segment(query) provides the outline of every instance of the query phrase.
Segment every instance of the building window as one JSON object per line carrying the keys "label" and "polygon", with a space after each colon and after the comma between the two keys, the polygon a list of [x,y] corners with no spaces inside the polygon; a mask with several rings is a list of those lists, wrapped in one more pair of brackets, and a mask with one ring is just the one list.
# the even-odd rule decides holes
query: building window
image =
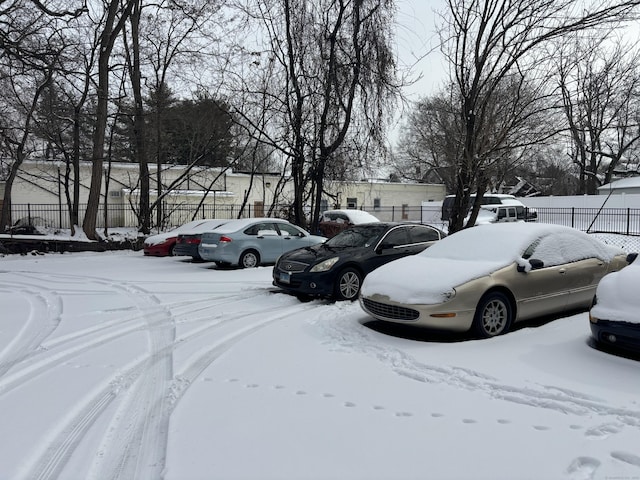
{"label": "building window", "polygon": [[374,211],[379,211],[381,206],[381,199],[379,198],[374,198],[374,202],[373,207],[374,207]]}
{"label": "building window", "polygon": [[350,209],[357,209],[357,198],[352,197],[348,197],[347,200],[347,208]]}
{"label": "building window", "polygon": [[408,204],[402,204],[402,218],[403,220],[407,220],[409,218],[408,211]]}

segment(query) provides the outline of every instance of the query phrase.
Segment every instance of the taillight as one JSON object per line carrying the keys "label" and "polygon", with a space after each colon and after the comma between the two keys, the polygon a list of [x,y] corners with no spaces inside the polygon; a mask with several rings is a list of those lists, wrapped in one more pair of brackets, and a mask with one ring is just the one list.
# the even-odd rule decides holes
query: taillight
{"label": "taillight", "polygon": [[186,243],[191,244],[200,244],[201,242],[201,238],[197,238],[197,237],[195,238],[190,238],[186,239]]}
{"label": "taillight", "polygon": [[223,235],[223,236],[220,237],[219,242],[222,243],[228,243],[232,241],[233,240],[229,237]]}

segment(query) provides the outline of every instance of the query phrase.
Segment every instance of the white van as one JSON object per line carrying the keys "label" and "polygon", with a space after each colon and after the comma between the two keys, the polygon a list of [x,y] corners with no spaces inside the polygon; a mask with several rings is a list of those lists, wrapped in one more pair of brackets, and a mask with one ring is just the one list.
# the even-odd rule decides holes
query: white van
{"label": "white van", "polygon": [[[514,222],[525,222],[518,217],[517,207],[508,205],[482,205],[479,211],[475,224],[476,225],[491,223]],[[465,219],[465,224],[467,223],[469,215]]]}
{"label": "white van", "polygon": [[[482,206],[508,205],[507,206],[515,207],[517,219],[524,221],[535,221],[537,218],[537,212],[533,209],[527,207],[514,196],[507,194],[494,194],[488,193],[483,195],[482,200]],[[450,217],[455,195],[449,195],[445,197],[442,206],[442,211],[441,215],[442,221],[448,221]],[[470,196],[469,204],[466,209],[470,210],[475,200],[475,194]]]}

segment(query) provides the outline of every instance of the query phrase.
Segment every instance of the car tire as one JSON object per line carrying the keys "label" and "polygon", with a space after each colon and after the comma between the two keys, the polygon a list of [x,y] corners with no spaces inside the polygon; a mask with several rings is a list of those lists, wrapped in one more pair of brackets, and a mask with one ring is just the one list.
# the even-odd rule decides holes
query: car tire
{"label": "car tire", "polygon": [[219,261],[214,261],[215,265],[219,268],[226,268],[230,266],[231,265],[227,262]]}
{"label": "car tire", "polygon": [[260,266],[260,257],[257,251],[253,250],[248,250],[243,252],[239,260],[239,266],[242,268],[254,268]]}
{"label": "car tire", "polygon": [[339,273],[334,288],[334,297],[339,300],[356,300],[360,291],[362,283],[362,275],[358,270],[351,268],[346,268]]}
{"label": "car tire", "polygon": [[505,294],[500,292],[490,292],[482,297],[477,307],[473,322],[473,330],[480,338],[489,338],[509,332],[513,319],[513,308],[511,302]]}
{"label": "car tire", "polygon": [[174,254],[175,244],[173,245],[171,245],[168,250],[168,256],[174,256]]}

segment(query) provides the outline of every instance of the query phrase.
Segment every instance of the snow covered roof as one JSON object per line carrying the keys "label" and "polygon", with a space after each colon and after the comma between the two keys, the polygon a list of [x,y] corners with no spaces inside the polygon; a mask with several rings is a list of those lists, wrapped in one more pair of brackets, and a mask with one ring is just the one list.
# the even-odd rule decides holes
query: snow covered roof
{"label": "snow covered roof", "polygon": [[323,215],[332,214],[337,214],[337,213],[345,215],[351,223],[356,224],[370,223],[375,222],[379,222],[379,219],[373,215],[367,212],[362,210],[352,209],[336,209],[323,212]]}
{"label": "snow covered roof", "polygon": [[597,189],[600,191],[603,191],[621,189],[638,188],[640,194],[640,176],[635,176],[614,181],[608,184],[603,185]]}

